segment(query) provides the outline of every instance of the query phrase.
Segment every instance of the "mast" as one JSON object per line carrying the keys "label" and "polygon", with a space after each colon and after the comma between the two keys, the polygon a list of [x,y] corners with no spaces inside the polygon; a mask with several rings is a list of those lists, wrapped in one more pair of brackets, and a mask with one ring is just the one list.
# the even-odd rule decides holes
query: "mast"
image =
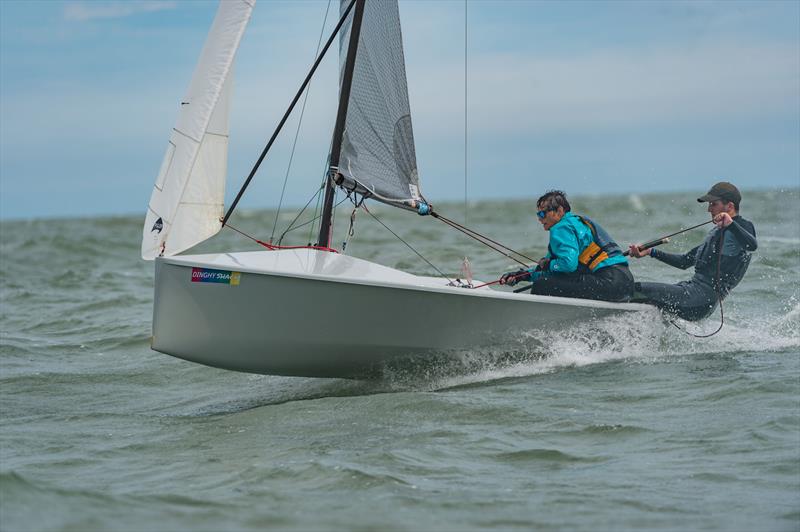
{"label": "mast", "polygon": [[338,170],[341,147],[351,88],[365,3],[366,0],[355,0],[355,7],[342,82],[337,117],[333,134],[330,158],[330,167],[326,186],[321,223],[318,239],[318,245],[329,247],[331,234],[331,224],[336,174]]}

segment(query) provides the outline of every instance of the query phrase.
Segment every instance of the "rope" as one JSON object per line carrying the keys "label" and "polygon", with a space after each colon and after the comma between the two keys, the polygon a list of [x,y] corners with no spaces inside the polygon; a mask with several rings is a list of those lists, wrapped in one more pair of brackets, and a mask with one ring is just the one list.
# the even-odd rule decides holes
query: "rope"
{"label": "rope", "polygon": [[480,242],[488,247],[523,266],[527,268],[529,265],[502,251],[504,249],[529,261],[538,264],[538,261],[500,243],[473,230],[463,226],[435,212],[430,213],[434,218],[438,219],[453,228]]}
{"label": "rope", "polygon": [[367,198],[367,195],[362,195],[359,201],[356,191],[348,191],[345,199],[349,199],[353,204],[353,208],[351,213],[349,226],[346,237],[342,244],[342,252],[344,253],[349,242],[355,233],[355,221],[357,212]]}
{"label": "rope", "polygon": [[686,334],[696,338],[708,338],[715,335],[720,332],[724,324],[724,319],[723,300],[719,289],[721,277],[721,265],[722,251],[725,229],[723,229],[720,234],[717,246],[718,256],[715,288],[715,292],[720,309],[720,325],[714,332],[704,335],[699,335],[692,333],[685,329],[680,327],[674,320],[667,320],[675,327]]}
{"label": "rope", "polygon": [[719,327],[713,332],[709,334],[703,335],[697,335],[688,331],[688,330],[681,328],[676,322],[672,320],[668,320],[670,324],[676,327],[677,329],[686,334],[696,338],[708,338],[715,335],[720,332],[723,327],[724,323],[724,314],[723,310],[722,299],[718,299],[720,307],[720,319],[721,321]]}
{"label": "rope", "polygon": [[366,212],[386,229],[399,240],[415,253],[419,257],[435,270],[439,275],[450,283],[454,284],[453,281],[434,265],[426,258],[403,239],[398,235],[378,218],[373,214],[369,210],[364,204],[362,207],[365,212]]}
{"label": "rope", "polygon": [[270,250],[304,249],[311,249],[339,253],[337,249],[321,246],[313,246],[309,245],[305,246],[285,246],[275,245],[258,239],[240,230],[228,223],[227,222],[226,226],[243,236],[265,247]]}
{"label": "rope", "polygon": [[[502,279],[502,277],[498,279],[493,281],[481,284],[473,287],[474,289],[481,288],[487,286],[493,285],[499,283]],[[527,272],[520,273],[509,277],[509,279],[515,279],[529,275],[530,273],[526,271]]]}
{"label": "rope", "polygon": [[[289,175],[292,165],[296,147],[310,91],[310,82],[306,89],[304,98],[297,126],[287,167],[275,219],[270,237],[270,242],[273,241],[274,236],[282,206]],[[331,0],[328,0],[326,11],[314,56],[316,58],[319,52],[330,8]]]}
{"label": "rope", "polygon": [[342,247],[342,252],[346,252],[345,251],[350,240],[355,234],[355,220],[358,209],[358,207],[354,207],[351,213],[349,227],[346,238],[343,242]]}

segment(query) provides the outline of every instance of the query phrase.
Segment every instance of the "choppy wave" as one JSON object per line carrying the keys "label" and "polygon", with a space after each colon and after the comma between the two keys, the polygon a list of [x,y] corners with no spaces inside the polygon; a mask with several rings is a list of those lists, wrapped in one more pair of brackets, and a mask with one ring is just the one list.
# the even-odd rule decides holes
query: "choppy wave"
{"label": "choppy wave", "polygon": [[[671,325],[656,309],[577,324],[565,332],[519,330],[502,345],[443,353],[426,360],[399,360],[372,380],[314,379],[241,374],[200,366],[150,351],[148,343],[152,305],[152,264],[139,260],[140,217],[0,223],[0,246],[5,274],[0,277],[0,399],[2,403],[1,530],[85,530],[89,529],[200,530],[243,529],[404,529],[411,515],[417,528],[593,529],[796,528],[797,459],[800,328],[800,263],[797,259],[800,194],[748,193],[747,205],[762,242],[745,278],[725,302],[725,327],[709,339],[692,338]],[[690,195],[646,195],[575,199],[573,207],[598,219],[621,242],[643,241],[705,220],[708,214]],[[517,266],[436,223],[380,206],[374,212],[445,272],[457,272],[468,255],[476,278],[491,280]],[[471,205],[470,221],[476,229],[532,256],[544,254],[547,234],[536,224],[530,201],[492,201]],[[366,217],[359,219],[347,252],[390,266],[430,273],[413,253]],[[691,275],[644,258],[630,266],[638,279],[675,282]],[[240,228],[259,237],[272,225],[272,211],[242,211]],[[239,236],[225,231],[195,251],[251,249]],[[676,238],[665,250],[687,250],[701,241],[702,229]],[[716,314],[703,322],[678,324],[695,333],[708,333],[718,325]],[[722,493],[725,497],[696,499],[685,493]],[[437,204],[446,213],[462,207]]]}
{"label": "choppy wave", "polygon": [[559,466],[564,464],[589,463],[603,462],[606,458],[594,456],[589,457],[572,455],[555,449],[548,449],[537,448],[496,454],[493,458],[502,461],[511,463],[540,462],[544,462],[548,463],[552,466]]}
{"label": "choppy wave", "polygon": [[[521,331],[519,337],[509,342],[508,349],[469,350],[418,363],[408,362],[386,368],[383,374],[388,383],[399,388],[440,389],[512,378],[526,377],[562,369],[618,361],[645,363],[667,357],[722,353],[781,351],[800,348],[800,305],[795,305],[790,311],[776,319],[766,315],[754,323],[740,324],[727,322],[719,334],[709,338],[695,338],[672,326],[667,318],[655,309],[646,312],[645,319],[638,312],[609,317],[586,324],[579,324],[556,335],[546,330]],[[696,335],[713,331],[717,327],[711,319],[697,324],[677,320],[681,328]]]}

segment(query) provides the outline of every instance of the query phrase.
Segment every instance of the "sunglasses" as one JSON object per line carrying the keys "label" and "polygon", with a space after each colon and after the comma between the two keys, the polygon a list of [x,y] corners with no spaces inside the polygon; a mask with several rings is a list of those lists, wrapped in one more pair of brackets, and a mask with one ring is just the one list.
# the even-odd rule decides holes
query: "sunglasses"
{"label": "sunglasses", "polygon": [[544,210],[540,210],[536,212],[536,216],[540,219],[544,219],[546,215],[546,213],[555,210],[553,209],[548,209]]}

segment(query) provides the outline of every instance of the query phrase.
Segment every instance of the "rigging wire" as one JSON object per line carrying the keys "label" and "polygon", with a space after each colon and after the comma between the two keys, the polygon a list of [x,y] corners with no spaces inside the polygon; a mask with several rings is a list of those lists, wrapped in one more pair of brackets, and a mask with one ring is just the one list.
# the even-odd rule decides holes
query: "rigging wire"
{"label": "rigging wire", "polygon": [[419,252],[384,223],[378,218],[364,205],[362,205],[362,209],[366,212],[393,235],[415,253],[419,257],[435,270],[439,275],[453,285],[455,283]]}
{"label": "rigging wire", "polygon": [[279,250],[302,249],[311,249],[339,253],[337,249],[321,246],[312,245],[290,246],[284,246],[276,245],[260,240],[229,224],[226,224],[226,226],[243,236],[254,241],[255,242],[272,251]]}
{"label": "rigging wire", "polygon": [[[286,230],[283,235],[287,233],[298,229],[310,224],[312,224],[312,228],[313,230],[313,225],[316,221],[320,219],[322,215],[320,214],[316,214],[315,217],[292,228]],[[344,198],[334,205],[334,209],[335,208],[342,204],[348,198]],[[308,241],[310,242],[310,238]]]}
{"label": "rigging wire", "polygon": [[305,205],[298,213],[292,221],[287,228],[281,235],[278,240],[278,244],[282,244],[281,243],[285,235],[293,229],[294,224],[299,218],[307,208],[314,199],[319,197],[322,190],[322,186],[320,186],[315,193],[307,202]]}
{"label": "rigging wire", "polygon": [[[299,218],[311,202],[316,196],[318,205],[319,201],[319,197],[322,190],[322,186],[316,193],[311,197],[307,203],[294,219],[290,225],[281,235],[278,240],[278,244],[279,246],[286,234],[290,232],[315,222],[320,219],[322,215],[318,213],[318,208],[315,212],[315,216],[310,220],[296,226],[293,225]],[[348,198],[344,198],[333,207],[337,207]]]}
{"label": "rigging wire", "polygon": [[351,2],[342,14],[335,28],[329,38],[300,87],[282,118],[250,172],[248,176],[225,214],[221,220],[222,225],[224,226],[232,214],[263,161],[306,87],[310,81],[314,73],[321,62],[325,54],[333,42],[340,29],[344,24],[351,10],[355,4],[357,0],[351,0]]}
{"label": "rigging wire", "polygon": [[[274,241],[273,240],[281,210],[287,184],[295,153],[296,146],[298,139],[310,91],[311,83],[306,86],[305,94],[297,126],[287,167],[275,219],[270,237],[270,242]],[[330,8],[331,0],[328,0],[326,10],[315,53],[314,58],[318,56]]]}
{"label": "rigging wire", "polygon": [[[262,241],[229,224],[224,225],[241,235],[271,250],[282,249],[303,249],[307,248],[333,251],[338,253],[338,251],[332,248],[310,244],[305,246],[285,246],[281,245],[283,238],[290,232],[315,222],[321,217],[318,207],[320,194],[323,189],[323,185],[320,186],[316,193],[310,198],[302,209],[298,213],[286,229],[281,235],[278,240],[278,244],[273,244],[271,238],[269,242]],[[310,220],[296,226],[294,225],[313,200],[317,197],[317,208],[315,211],[315,216]],[[335,208],[342,204],[347,198],[346,196],[333,207]]]}
{"label": "rigging wire", "polygon": [[453,221],[434,211],[431,215],[453,228],[472,238],[512,260],[526,267],[530,266],[502,250],[504,249],[537,265],[538,261],[528,256],[498,242],[475,231]]}
{"label": "rigging wire", "polygon": [[468,224],[468,197],[467,193],[468,189],[468,97],[468,64],[467,60],[468,56],[468,0],[464,0],[464,225]]}

